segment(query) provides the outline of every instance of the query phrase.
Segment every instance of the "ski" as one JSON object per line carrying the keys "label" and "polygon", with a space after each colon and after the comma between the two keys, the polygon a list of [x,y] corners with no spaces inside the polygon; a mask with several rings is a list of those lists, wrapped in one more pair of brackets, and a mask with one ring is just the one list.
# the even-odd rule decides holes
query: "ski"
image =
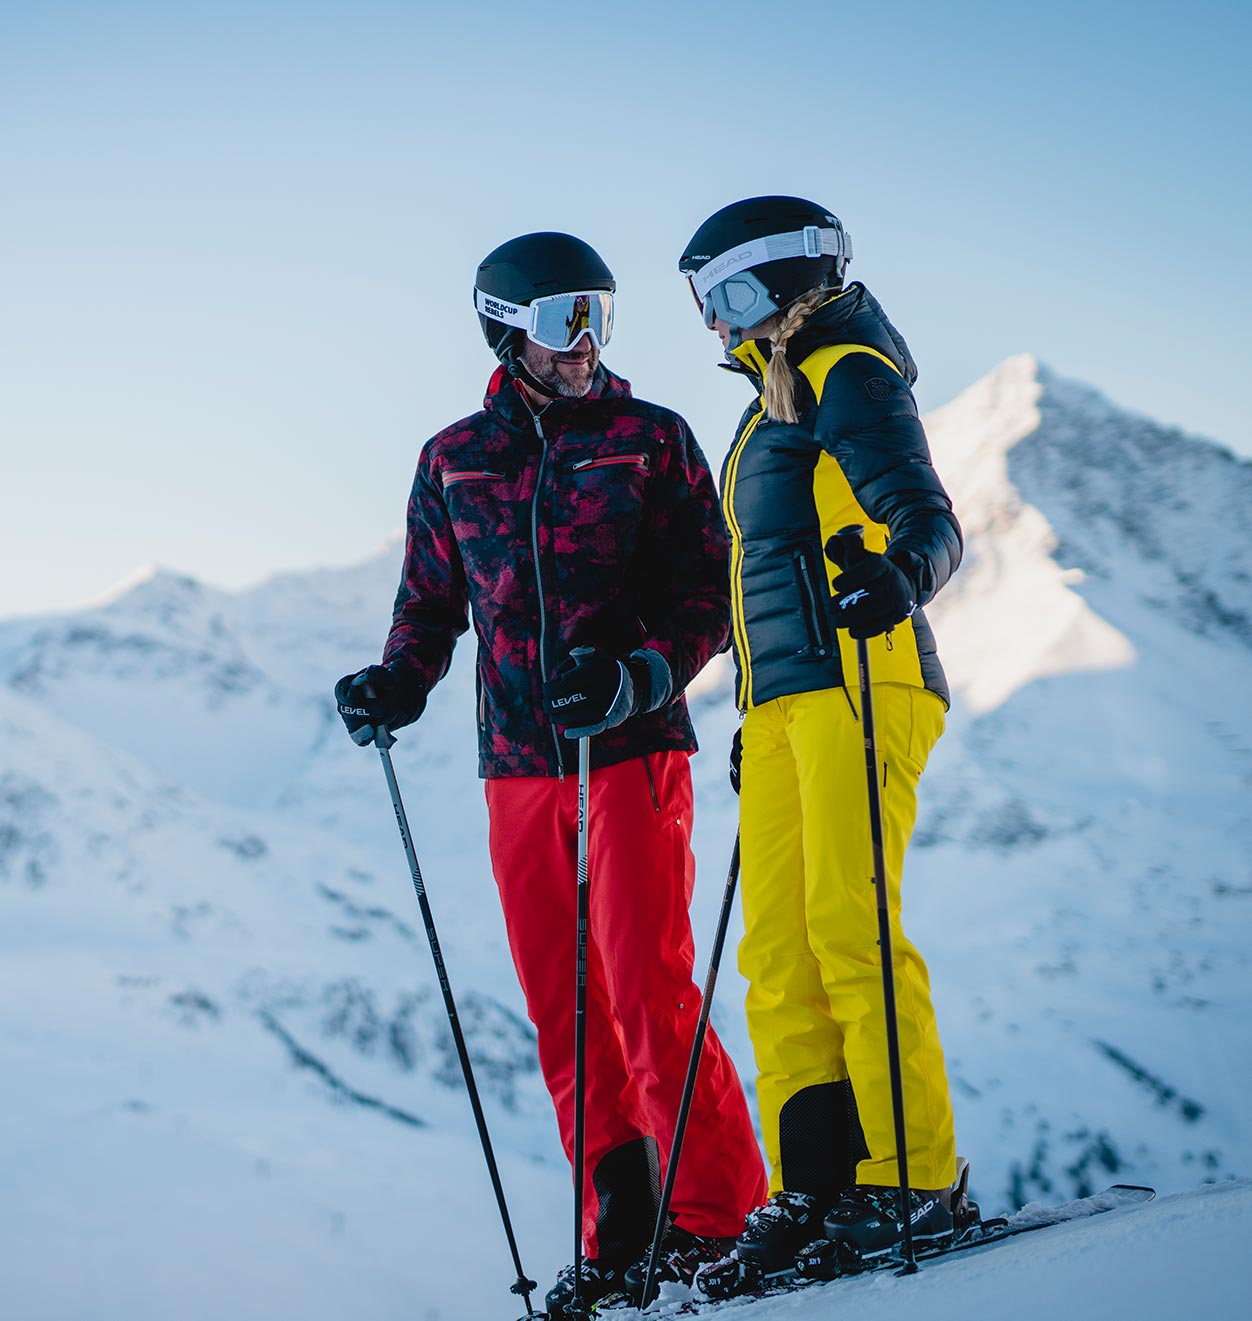
{"label": "ski", "polygon": [[[977,1220],[957,1230],[951,1243],[930,1247],[918,1246],[915,1255],[917,1262],[936,1260],[1056,1225],[1150,1202],[1156,1195],[1151,1187],[1117,1184],[1093,1195],[1054,1206],[1029,1205],[1011,1216]],[[724,1303],[777,1296],[824,1283],[902,1266],[901,1259],[896,1254],[852,1267],[833,1258],[833,1244],[823,1240],[810,1245],[799,1254],[796,1268],[770,1277],[741,1280],[740,1287],[720,1298],[695,1297],[667,1304],[663,1298],[648,1311],[652,1315],[672,1317],[711,1314]],[[589,1311],[595,1317],[635,1310],[636,1305],[625,1293],[606,1296]]]}

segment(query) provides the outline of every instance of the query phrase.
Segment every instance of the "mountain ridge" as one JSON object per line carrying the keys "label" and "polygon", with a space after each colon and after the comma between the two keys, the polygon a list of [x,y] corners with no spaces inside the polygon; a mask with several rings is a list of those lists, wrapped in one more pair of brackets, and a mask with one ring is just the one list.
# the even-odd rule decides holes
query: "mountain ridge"
{"label": "mountain ridge", "polygon": [[[956,699],[926,778],[906,883],[906,924],[930,963],[963,1144],[985,1210],[1076,1195],[1116,1178],[1180,1189],[1252,1170],[1246,1105],[1250,1013],[1252,720],[1241,697],[1250,676],[1244,594],[1252,553],[1245,512],[1206,545],[1192,545],[1211,503],[1242,503],[1252,463],[1131,414],[1018,356],[926,419],[934,454],[967,531],[967,563],[929,610]],[[379,654],[401,555],[397,541],[357,567],[283,575],[233,593],[161,569],[93,610],[0,621],[0,946],[8,1011],[0,1014],[0,1044],[27,1076],[13,1097],[21,1128],[40,1151],[84,1118],[72,1105],[41,1102],[52,1080],[81,1094],[95,1131],[134,1155],[175,1150],[183,1178],[204,1177],[221,1198],[245,1175],[209,1174],[175,1136],[181,1123],[198,1151],[236,1152],[239,1131],[273,1171],[262,1202],[276,1214],[328,1159],[337,1169],[319,1197],[368,1220],[366,1202],[423,1214],[396,1184],[388,1140],[440,1170],[434,1200],[468,1198],[478,1157],[380,769],[341,734],[329,693],[335,678]],[[507,950],[486,855],[483,797],[474,780],[473,647],[466,638],[422,720],[394,752],[449,966],[503,1158],[544,1213],[530,1226],[545,1271],[561,1265],[567,1180]],[[693,686],[691,705],[704,753],[696,758],[697,940],[710,937],[737,814],[723,764],[735,717],[725,656]],[[742,1021],[742,981],[726,959],[712,1017],[746,1076],[752,1058]],[[56,1186],[81,1192],[108,1162],[91,1146],[69,1164],[48,1157]],[[45,1209],[37,1220],[51,1240],[66,1230],[65,1215]],[[361,1147],[355,1171],[327,1153]],[[1133,521],[1134,497],[1160,511]]]}

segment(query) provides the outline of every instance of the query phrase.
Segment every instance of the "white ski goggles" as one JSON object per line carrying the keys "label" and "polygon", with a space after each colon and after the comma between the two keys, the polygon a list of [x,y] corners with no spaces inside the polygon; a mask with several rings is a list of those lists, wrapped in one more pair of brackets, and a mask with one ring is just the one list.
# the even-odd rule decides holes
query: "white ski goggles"
{"label": "white ski goggles", "polygon": [[524,330],[529,340],[544,348],[557,352],[570,350],[587,334],[600,349],[610,341],[613,325],[613,295],[604,290],[564,293],[540,297],[527,304],[512,304],[475,288],[475,305],[480,314],[509,326]]}
{"label": "white ski goggles", "polygon": [[751,327],[778,310],[764,284],[751,273],[751,268],[785,258],[834,256],[839,277],[853,256],[850,236],[837,221],[833,228],[808,226],[801,230],[756,239],[719,254],[694,271],[683,271],[706,324],[711,329],[717,317],[734,327]]}

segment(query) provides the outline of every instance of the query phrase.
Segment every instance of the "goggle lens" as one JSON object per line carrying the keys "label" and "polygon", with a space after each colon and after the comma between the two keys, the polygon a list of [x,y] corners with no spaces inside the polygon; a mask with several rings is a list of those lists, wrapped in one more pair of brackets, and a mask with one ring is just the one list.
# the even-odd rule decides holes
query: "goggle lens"
{"label": "goggle lens", "polygon": [[694,301],[701,314],[706,328],[712,329],[716,314],[711,300],[702,300],[696,290],[693,276],[688,275],[686,279]]}
{"label": "goggle lens", "polygon": [[702,301],[696,290],[693,277],[688,276],[687,280],[706,327],[711,329],[719,318],[731,327],[740,329],[756,325],[777,310],[765,286],[749,271],[729,278],[713,286]]}
{"label": "goggle lens", "polygon": [[584,335],[589,335],[600,349],[610,341],[613,325],[613,295],[603,290],[553,295],[536,299],[530,305],[531,325],[526,335],[536,344],[553,351],[565,351],[575,346]]}

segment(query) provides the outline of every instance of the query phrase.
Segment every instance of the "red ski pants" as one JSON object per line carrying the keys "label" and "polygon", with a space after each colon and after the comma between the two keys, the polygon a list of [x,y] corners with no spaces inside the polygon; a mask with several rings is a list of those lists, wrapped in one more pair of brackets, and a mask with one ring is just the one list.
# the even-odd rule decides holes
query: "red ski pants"
{"label": "red ski pants", "polygon": [[[589,915],[586,1025],[584,1245],[588,1257],[600,1256],[600,1227],[613,1189],[594,1176],[613,1166],[603,1158],[626,1144],[653,1137],[665,1171],[702,999],[692,980],[694,949],[688,909],[694,882],[694,859],[690,846],[692,792],[687,753],[663,751],[591,772],[588,809]],[[573,1159],[577,860],[577,780],[569,775],[563,780],[530,777],[486,780],[491,855],[516,969],[537,1034],[540,1066],[554,1103],[565,1151]],[[741,1232],[746,1212],[764,1201],[766,1180],[740,1079],[712,1029],[706,1036],[672,1204],[673,1219],[695,1235],[732,1236]],[[614,1229],[614,1250],[628,1254],[647,1250],[655,1209],[624,1237]]]}

